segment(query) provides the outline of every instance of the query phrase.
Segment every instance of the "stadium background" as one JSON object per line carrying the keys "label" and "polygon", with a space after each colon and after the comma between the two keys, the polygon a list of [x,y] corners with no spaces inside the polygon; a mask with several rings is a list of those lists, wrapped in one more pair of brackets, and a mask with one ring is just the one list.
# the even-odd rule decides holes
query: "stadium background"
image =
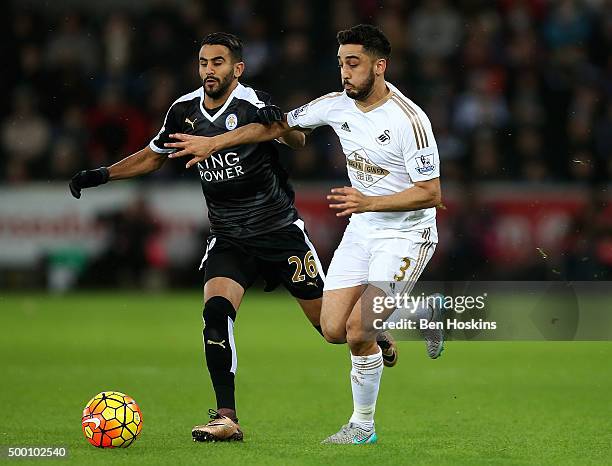
{"label": "stadium background", "polygon": [[[121,182],[86,192],[80,201],[69,198],[66,183],[75,171],[109,164],[145,145],[158,130],[172,100],[199,86],[195,61],[200,38],[209,31],[226,30],[239,34],[245,43],[246,84],[268,91],[285,111],[339,88],[335,32],[358,22],[376,23],[388,34],[394,48],[387,78],[425,109],[432,121],[441,157],[445,209],[439,209],[441,241],[426,276],[433,279],[603,279],[612,271],[612,224],[609,183],[612,167],[612,31],[611,2],[602,0],[398,1],[257,1],[207,2],[170,0],[127,2],[26,1],[12,2],[9,23],[3,30],[3,62],[0,131],[0,286],[4,288],[37,287],[64,290],[75,286],[194,287],[202,280],[196,270],[207,232],[205,209],[196,174],[184,170],[181,161],[168,162],[158,173],[136,181]],[[283,151],[283,159],[297,192],[298,204],[324,263],[328,262],[343,227],[326,207],[324,195],[330,187],[346,184],[344,157],[332,131],[326,128],[315,131],[307,147],[294,153]]]}

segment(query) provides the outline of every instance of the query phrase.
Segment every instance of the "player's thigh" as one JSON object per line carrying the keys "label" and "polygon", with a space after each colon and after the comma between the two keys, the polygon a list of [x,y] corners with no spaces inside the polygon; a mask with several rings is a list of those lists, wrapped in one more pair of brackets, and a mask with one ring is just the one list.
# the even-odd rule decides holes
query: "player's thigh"
{"label": "player's thigh", "polygon": [[364,290],[365,285],[358,285],[350,287],[342,288],[331,290],[326,290],[323,295],[320,324],[326,339],[331,342],[342,343],[346,341],[346,325],[349,317]]}
{"label": "player's thigh", "polygon": [[295,298],[302,309],[305,315],[312,324],[312,325],[319,326],[320,324],[320,319],[322,303],[322,298],[308,299],[303,299]]}
{"label": "player's thigh", "polygon": [[365,237],[356,230],[350,223],[343,235],[343,238],[335,251],[329,267],[325,281],[325,291],[331,291],[359,286],[367,284],[368,280],[369,264],[370,254],[367,248],[367,241]]}
{"label": "player's thigh", "polygon": [[369,254],[365,237],[359,231],[355,230],[354,225],[349,224],[338,247],[334,253],[326,278],[321,314],[321,326],[326,337],[329,341],[340,342],[345,341],[346,335],[346,324],[348,318],[365,287],[368,278]]}
{"label": "player's thigh", "polygon": [[402,300],[410,294],[436,249],[435,233],[428,229],[412,232],[408,235],[394,238],[377,238],[370,241],[372,252],[369,269],[369,282],[370,286],[362,298],[361,303],[360,328],[369,330],[376,333],[376,327],[387,319],[396,310],[396,306],[382,305],[382,298],[387,296]]}
{"label": "player's thigh", "polygon": [[431,230],[429,228],[419,231],[415,231],[406,236],[393,238],[377,238],[370,241],[371,256],[369,265],[368,282],[384,291],[389,295],[410,292],[421,275],[434,252],[436,245]]}
{"label": "player's thigh", "polygon": [[290,293],[294,297],[301,302],[313,301],[313,303],[305,303],[302,307],[308,315],[316,309],[317,305],[315,301],[321,299],[323,292],[325,276],[315,248],[309,239],[303,225],[303,221],[299,220],[294,223],[270,235],[267,244],[259,252],[260,267],[268,289],[274,288],[276,282],[281,282]]}
{"label": "player's thigh", "polygon": [[257,276],[257,269],[255,258],[251,256],[231,242],[225,241],[220,237],[209,243],[202,265],[204,269],[204,297],[205,301],[214,296],[222,296],[229,300],[237,311],[245,291],[252,285]]}

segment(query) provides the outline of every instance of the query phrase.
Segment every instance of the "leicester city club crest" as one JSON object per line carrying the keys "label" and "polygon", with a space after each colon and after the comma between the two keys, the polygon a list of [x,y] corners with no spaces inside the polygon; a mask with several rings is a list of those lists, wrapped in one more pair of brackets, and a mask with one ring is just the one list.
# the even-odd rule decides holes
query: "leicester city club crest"
{"label": "leicester city club crest", "polygon": [[228,115],[225,121],[225,125],[228,130],[233,130],[237,127],[238,123],[237,116],[233,113]]}

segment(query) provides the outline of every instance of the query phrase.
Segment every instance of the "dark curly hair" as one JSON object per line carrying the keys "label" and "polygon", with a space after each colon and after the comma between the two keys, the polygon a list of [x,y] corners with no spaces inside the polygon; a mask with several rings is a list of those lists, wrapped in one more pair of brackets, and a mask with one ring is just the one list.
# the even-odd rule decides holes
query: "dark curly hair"
{"label": "dark curly hair", "polygon": [[209,45],[222,45],[228,48],[234,62],[238,62],[242,61],[243,53],[243,45],[240,38],[233,34],[225,32],[215,32],[206,35],[203,39],[200,46]]}
{"label": "dark curly hair", "polygon": [[366,52],[378,58],[389,59],[391,54],[391,46],[389,41],[382,31],[378,28],[372,25],[364,24],[360,24],[339,32],[338,31],[337,38],[339,45],[350,44],[361,44]]}

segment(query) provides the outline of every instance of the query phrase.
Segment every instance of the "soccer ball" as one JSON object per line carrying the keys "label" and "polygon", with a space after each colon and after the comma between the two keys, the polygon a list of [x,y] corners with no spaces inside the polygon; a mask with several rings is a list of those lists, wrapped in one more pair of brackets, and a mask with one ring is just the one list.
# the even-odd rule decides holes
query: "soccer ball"
{"label": "soccer ball", "polygon": [[88,402],[83,411],[82,426],[84,434],[88,441],[96,447],[102,448],[129,447],[135,440],[141,431],[142,427],[142,415],[140,409],[134,400],[129,396],[116,391],[106,391],[98,394]]}

